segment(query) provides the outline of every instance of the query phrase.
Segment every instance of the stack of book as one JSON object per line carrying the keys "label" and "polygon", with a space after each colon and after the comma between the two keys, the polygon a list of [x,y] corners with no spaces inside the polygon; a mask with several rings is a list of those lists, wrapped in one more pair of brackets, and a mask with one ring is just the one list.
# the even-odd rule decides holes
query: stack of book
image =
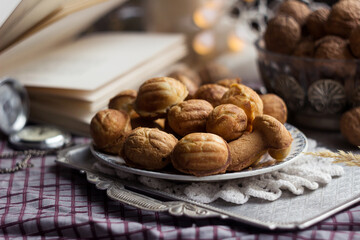
{"label": "stack of book", "polygon": [[[177,34],[161,34],[117,32],[97,33],[77,38],[77,34],[83,30],[105,13],[122,3],[122,0],[47,1],[17,0],[19,4],[39,2],[58,2],[48,5],[48,14],[43,14],[42,20],[34,21],[32,27],[25,26],[21,35],[12,28],[31,18],[32,12],[39,12],[34,10],[22,15],[24,20],[19,19],[19,9],[15,9],[3,22],[0,16],[0,34],[4,33],[0,39],[0,77],[8,76],[19,80],[26,88],[30,97],[30,120],[56,125],[74,133],[85,135],[89,135],[89,122],[96,112],[107,107],[108,101],[119,92],[126,89],[136,89],[147,79],[157,76],[186,55],[187,51],[184,36]],[[9,24],[9,19],[16,22]]]}

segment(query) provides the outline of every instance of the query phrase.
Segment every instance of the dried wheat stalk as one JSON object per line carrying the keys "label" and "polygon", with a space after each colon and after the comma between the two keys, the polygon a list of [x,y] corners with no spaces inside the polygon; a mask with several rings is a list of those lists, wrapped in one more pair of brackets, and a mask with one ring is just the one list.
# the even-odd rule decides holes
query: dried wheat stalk
{"label": "dried wheat stalk", "polygon": [[[354,154],[351,152],[347,152],[340,150],[336,151],[338,152],[325,151],[319,152],[306,152],[305,154],[319,157],[328,158],[332,158],[334,159],[333,163],[345,163],[346,165],[353,166],[360,166],[360,154]],[[360,149],[360,146],[358,146],[359,147]]]}

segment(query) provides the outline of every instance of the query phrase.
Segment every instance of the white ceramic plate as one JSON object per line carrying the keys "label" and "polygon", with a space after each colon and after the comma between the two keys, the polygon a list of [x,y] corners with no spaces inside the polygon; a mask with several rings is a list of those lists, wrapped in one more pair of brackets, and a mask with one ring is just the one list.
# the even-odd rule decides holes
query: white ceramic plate
{"label": "white ceramic plate", "polygon": [[[299,130],[293,126],[289,124],[284,124],[289,131],[293,137],[293,141],[289,155],[282,161],[278,162],[273,165],[256,169],[246,169],[239,172],[220,174],[208,176],[200,177],[178,173],[172,173],[151,171],[138,169],[130,167],[125,165],[125,161],[120,157],[103,153],[96,150],[91,146],[91,151],[94,156],[103,163],[112,167],[119,170],[129,173],[150,177],[169,180],[182,181],[202,181],[206,182],[227,180],[254,176],[278,170],[284,167],[297,159],[302,152],[307,150],[307,140],[305,135]],[[260,162],[266,162],[272,158],[266,154]]]}

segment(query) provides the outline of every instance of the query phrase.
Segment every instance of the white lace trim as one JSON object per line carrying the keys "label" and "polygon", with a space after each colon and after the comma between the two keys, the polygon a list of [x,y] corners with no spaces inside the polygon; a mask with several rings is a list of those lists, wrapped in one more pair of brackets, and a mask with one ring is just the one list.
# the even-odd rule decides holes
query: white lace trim
{"label": "white lace trim", "polygon": [[[112,169],[104,165],[97,163],[94,164],[93,168],[110,175],[116,175],[120,178],[132,181],[138,181],[144,185],[151,188],[191,199],[192,200],[203,203],[210,203],[218,199],[237,204],[244,204],[252,197],[273,201],[281,197],[283,191],[288,191],[296,195],[300,195],[304,193],[305,189],[314,190],[318,189],[320,185],[329,183],[333,177],[341,176],[344,172],[343,166],[331,163],[333,159],[314,157],[314,156],[302,154],[298,160],[290,165],[277,171],[247,178],[217,182],[175,183],[170,181],[148,177],[135,175]],[[327,150],[316,146],[316,141],[308,138],[308,151],[313,152]]]}

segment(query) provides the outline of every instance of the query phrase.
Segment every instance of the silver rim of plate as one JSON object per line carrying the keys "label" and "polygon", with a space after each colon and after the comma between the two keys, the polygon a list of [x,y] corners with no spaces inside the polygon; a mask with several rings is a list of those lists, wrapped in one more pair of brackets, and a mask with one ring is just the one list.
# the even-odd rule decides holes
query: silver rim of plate
{"label": "silver rim of plate", "polygon": [[[307,150],[308,145],[306,136],[299,130],[295,127],[290,124],[285,123],[286,128],[292,134],[293,141],[289,155],[284,159],[270,166],[256,169],[246,169],[242,171],[213,175],[209,176],[199,177],[177,173],[167,173],[159,171],[151,171],[133,168],[125,165],[125,161],[121,157],[113,155],[106,154],[95,150],[92,144],[90,146],[91,151],[95,158],[99,160],[100,162],[105,164],[118,170],[133,174],[155,178],[170,180],[181,181],[188,182],[188,181],[192,182],[196,181],[201,182],[220,181],[255,176],[275,171],[280,169],[295,161],[299,157],[301,153]],[[272,159],[267,153],[261,161],[263,162]]]}

